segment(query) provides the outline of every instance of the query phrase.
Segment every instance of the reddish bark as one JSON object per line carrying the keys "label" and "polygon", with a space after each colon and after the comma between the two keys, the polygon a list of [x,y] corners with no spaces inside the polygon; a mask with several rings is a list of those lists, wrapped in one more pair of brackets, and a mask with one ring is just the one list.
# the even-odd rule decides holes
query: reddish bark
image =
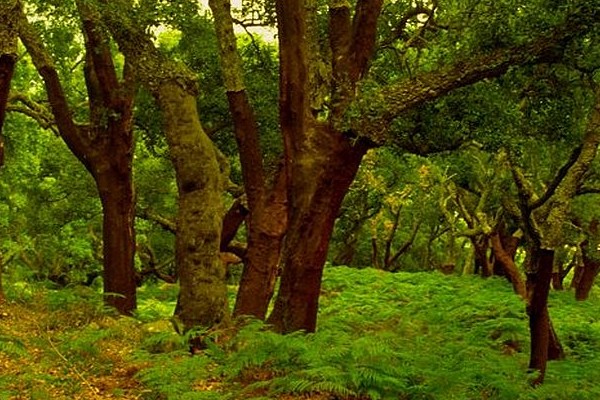
{"label": "reddish bark", "polygon": [[529,317],[529,324],[531,340],[531,349],[529,366],[530,370],[540,373],[531,383],[535,386],[540,385],[544,380],[547,362],[549,358],[550,338],[551,328],[548,311],[548,297],[553,266],[554,254],[554,250],[536,249],[532,255],[532,261],[535,272],[527,275],[527,288],[529,295],[529,299],[527,307],[527,313]]}
{"label": "reddish bark", "polygon": [[4,142],[2,134],[2,129],[4,121],[7,102],[8,102],[8,96],[10,89],[10,84],[14,70],[14,66],[16,61],[16,55],[1,54],[0,57],[0,168],[4,163]]}
{"label": "reddish bark", "polygon": [[474,249],[475,269],[475,273],[480,272],[482,277],[489,277],[493,275],[492,266],[489,259],[488,255],[489,243],[489,238],[485,235],[479,235],[479,236],[470,238]]}
{"label": "reddish bark", "polygon": [[239,150],[244,186],[248,202],[248,215],[246,219],[248,230],[247,249],[244,255],[244,267],[233,315],[250,315],[260,319],[264,319],[274,290],[280,255],[282,241],[287,228],[287,205],[286,172],[282,168],[276,175],[271,186],[267,185],[259,141],[258,125],[244,85],[243,72],[240,58],[237,52],[235,36],[229,1],[210,0],[209,4],[213,13],[216,33],[218,38],[223,77],[227,93],[229,108],[233,118],[235,135]]}
{"label": "reddish bark", "polygon": [[57,71],[39,36],[29,24],[24,14],[20,15],[20,36],[45,84],[49,102],[61,136],[73,153],[93,176],[98,189],[103,208],[103,265],[105,301],[123,314],[130,314],[136,308],[134,258],[135,247],[134,230],[134,203],[132,181],[132,156],[133,148],[132,117],[134,88],[131,77],[132,71],[126,63],[123,82],[119,82],[107,39],[103,32],[89,17],[89,11],[78,2],[83,25],[86,49],[84,73],[89,100],[90,120],[88,125],[76,125]]}
{"label": "reddish bark", "polygon": [[[510,234],[501,227],[498,231],[500,242],[502,248],[506,254],[514,263],[514,259],[521,239],[517,237]],[[493,274],[497,276],[507,276],[510,282],[510,277],[508,277],[506,272],[504,269],[504,263],[498,260],[494,253]],[[493,248],[493,242],[492,244],[492,250]]]}
{"label": "reddish bark", "polygon": [[[283,254],[283,270],[279,291],[273,311],[268,320],[278,332],[286,333],[301,330],[313,332],[316,327],[318,304],[323,268],[334,223],[339,211],[343,198],[354,178],[367,147],[359,143],[355,144],[340,134],[323,129],[313,131],[311,137],[313,141],[294,163],[291,186],[290,203],[291,217]],[[311,154],[308,149],[318,149],[318,154]]]}
{"label": "reddish bark", "polygon": [[220,246],[220,251],[224,252],[228,251],[229,245],[235,237],[241,225],[247,217],[248,213],[248,209],[243,205],[241,200],[238,198],[226,213],[223,219]]}
{"label": "reddish bark", "polygon": [[0,101],[0,168],[4,163],[4,144],[2,131],[11,83],[17,58],[17,33],[15,28],[18,4],[5,3],[0,6]]}
{"label": "reddish bark", "polygon": [[[516,250],[516,246],[514,246],[515,252],[512,247],[505,248],[502,240],[500,234],[497,232],[491,236],[491,244],[495,260],[494,265],[494,270],[496,270],[496,265],[504,272],[507,279],[512,285],[515,292],[523,298],[526,298],[526,288],[520,273],[514,262],[514,255]],[[505,241],[505,243],[511,244],[515,242],[518,243],[519,239],[512,237],[512,238],[517,240]]]}
{"label": "reddish bark", "polygon": [[133,189],[130,175],[122,183],[113,176],[108,176],[97,181],[103,208],[103,252],[104,266],[103,273],[106,302],[117,309],[121,314],[130,314],[136,307],[136,292],[135,271],[133,267],[135,248],[135,236],[133,226],[134,212]]}
{"label": "reddish bark", "polygon": [[576,278],[575,297],[577,300],[582,301],[587,299],[595,281],[596,277],[600,271],[600,260],[594,259],[590,254],[589,243],[587,240],[581,245],[582,253],[582,259],[583,265],[577,269],[581,270]]}
{"label": "reddish bark", "polygon": [[248,220],[248,246],[246,254],[244,267],[234,309],[234,316],[250,315],[260,319],[264,319],[269,305],[273,295],[279,267],[282,242],[287,229],[288,214],[287,205],[286,178],[285,170],[281,169],[278,174],[268,197],[260,203],[255,205]]}

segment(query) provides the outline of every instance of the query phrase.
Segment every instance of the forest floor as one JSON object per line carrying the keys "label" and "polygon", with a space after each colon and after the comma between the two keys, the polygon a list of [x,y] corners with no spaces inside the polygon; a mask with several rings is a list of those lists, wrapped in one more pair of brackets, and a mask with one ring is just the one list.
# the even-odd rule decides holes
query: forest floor
{"label": "forest floor", "polygon": [[63,349],[77,347],[77,331],[84,326],[99,326],[117,323],[117,319],[106,316],[83,320],[60,311],[49,312],[45,307],[32,307],[32,304],[22,304],[11,302],[0,306],[0,346],[4,351],[0,352],[0,399],[141,399],[146,390],[135,377],[142,365],[134,363],[128,357],[134,350],[137,340],[125,340],[121,337],[109,338],[102,338],[101,343],[90,343],[83,345],[75,352],[82,352],[73,357],[73,350],[68,353]]}
{"label": "forest floor", "polygon": [[524,305],[505,280],[466,276],[447,276],[437,273],[386,273],[370,269],[331,268],[326,271],[320,304],[319,329],[316,334],[276,335],[257,321],[243,327],[233,339],[223,340],[220,332],[212,336],[215,343],[194,358],[187,351],[186,338],[175,333],[169,319],[178,292],[175,285],[151,285],[140,289],[138,311],[134,317],[120,317],[104,307],[97,290],[81,287],[52,290],[37,283],[12,282],[6,285],[8,301],[0,306],[0,400],[21,399],[44,400],[48,399],[237,400],[247,399],[262,400],[371,400],[436,400],[457,399],[590,400],[600,398],[600,303],[597,287],[588,302],[576,302],[569,291],[551,293],[550,314],[567,353],[566,360],[549,363],[545,385],[536,389],[530,387],[527,371],[528,331]]}

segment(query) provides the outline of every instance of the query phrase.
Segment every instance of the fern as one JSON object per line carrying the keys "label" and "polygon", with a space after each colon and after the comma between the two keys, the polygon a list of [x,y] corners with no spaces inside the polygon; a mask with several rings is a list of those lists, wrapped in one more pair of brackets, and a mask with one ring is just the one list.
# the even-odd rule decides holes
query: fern
{"label": "fern", "polygon": [[21,340],[15,337],[0,334],[0,352],[4,353],[10,357],[20,358],[30,356],[25,345]]}

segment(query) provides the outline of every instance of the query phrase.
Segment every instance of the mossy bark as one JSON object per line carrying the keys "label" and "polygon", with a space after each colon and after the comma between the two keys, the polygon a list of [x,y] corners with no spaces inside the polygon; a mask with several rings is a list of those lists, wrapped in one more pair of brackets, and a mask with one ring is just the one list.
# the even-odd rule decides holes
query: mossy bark
{"label": "mossy bark", "polygon": [[228,317],[227,304],[227,288],[225,280],[226,271],[219,258],[219,253],[223,207],[221,198],[222,188],[222,179],[213,144],[203,130],[198,117],[195,97],[175,83],[166,82],[159,86],[156,94],[163,116],[170,155],[175,169],[179,196],[179,205],[177,217],[176,260],[180,282],[180,292],[177,308],[177,315],[187,330],[195,326],[212,327],[226,321]]}
{"label": "mossy bark", "polygon": [[228,320],[227,299],[227,289],[225,279],[225,269],[219,258],[223,212],[223,206],[221,196],[223,188],[221,173],[214,146],[202,128],[196,104],[197,88],[196,77],[181,64],[169,59],[155,47],[151,39],[142,26],[129,18],[131,3],[125,0],[102,1],[97,4],[104,23],[107,27],[136,74],[137,81],[153,94],[163,114],[164,127],[171,159],[175,170],[179,196],[178,204],[176,243],[176,262],[180,284],[180,291],[176,313],[186,329],[196,326],[211,328]]}
{"label": "mossy bark", "polygon": [[218,40],[222,74],[229,104],[229,108],[234,122],[234,130],[239,152],[245,192],[247,197],[249,214],[246,219],[248,230],[247,250],[243,258],[244,266],[233,315],[250,315],[264,320],[273,293],[276,280],[282,242],[287,228],[287,210],[286,175],[284,171],[279,171],[275,176],[271,185],[267,184],[259,140],[258,125],[245,88],[241,58],[238,53],[229,0],[210,0],[209,4],[213,13],[215,28]]}

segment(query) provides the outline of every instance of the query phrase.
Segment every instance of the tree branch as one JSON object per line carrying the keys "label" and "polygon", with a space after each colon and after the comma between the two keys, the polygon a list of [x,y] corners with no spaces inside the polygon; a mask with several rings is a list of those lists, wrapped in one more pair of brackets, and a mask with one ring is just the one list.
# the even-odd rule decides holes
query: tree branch
{"label": "tree branch", "polygon": [[209,0],[209,4],[213,13],[215,29],[217,34],[221,64],[221,69],[226,88],[230,111],[233,118],[235,135],[239,150],[244,184],[249,206],[252,211],[265,197],[265,175],[262,154],[259,141],[258,125],[256,120],[254,111],[249,101],[244,81],[241,60],[237,48],[229,0]]}
{"label": "tree branch", "polygon": [[599,21],[595,19],[596,13],[583,7],[569,17],[565,22],[547,34],[524,45],[511,48],[501,48],[491,53],[459,61],[447,67],[438,69],[434,72],[421,74],[415,78],[396,84],[389,85],[371,95],[364,95],[356,101],[350,122],[351,130],[379,144],[385,143],[390,125],[395,118],[420,105],[435,99],[455,89],[466,86],[485,79],[495,78],[505,73],[511,66],[539,62],[549,62],[559,58],[565,44],[588,31],[591,26],[598,25]]}
{"label": "tree branch", "polygon": [[88,170],[92,171],[87,155],[88,144],[80,133],[80,130],[72,118],[72,112],[70,108],[57,72],[52,59],[41,40],[39,35],[34,29],[29,22],[21,7],[19,10],[19,36],[31,57],[32,61],[38,72],[42,77],[44,81],[49,102],[59,131],[62,138],[73,153]]}
{"label": "tree branch", "polygon": [[351,53],[352,58],[350,74],[350,78],[354,81],[358,81],[363,77],[367,70],[375,48],[377,32],[377,24],[383,4],[383,0],[358,0],[356,5],[352,28],[353,32],[352,36]]}
{"label": "tree branch", "polygon": [[176,223],[173,221],[165,217],[155,213],[149,209],[146,208],[142,209],[136,209],[136,217],[152,222],[158,225],[165,230],[174,234],[176,234],[177,229],[176,228]]}
{"label": "tree branch", "polygon": [[548,201],[555,192],[558,187],[567,174],[569,170],[577,161],[583,149],[583,145],[580,145],[573,150],[569,158],[566,163],[562,166],[554,177],[552,181],[549,185],[544,194],[538,200],[533,202],[530,206],[531,210],[534,210],[540,207]]}

